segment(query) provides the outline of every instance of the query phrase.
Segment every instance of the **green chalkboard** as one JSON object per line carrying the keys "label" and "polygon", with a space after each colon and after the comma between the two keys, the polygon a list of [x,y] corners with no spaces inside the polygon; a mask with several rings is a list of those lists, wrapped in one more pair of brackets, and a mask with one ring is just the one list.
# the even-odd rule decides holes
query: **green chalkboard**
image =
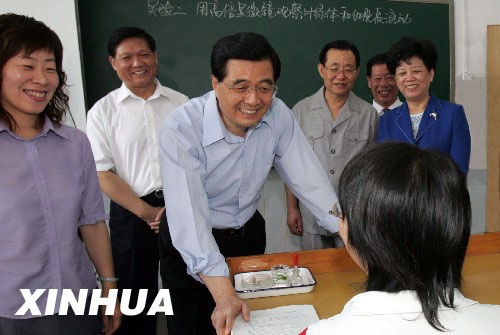
{"label": "green chalkboard", "polygon": [[252,31],[265,35],[282,59],[282,74],[278,82],[279,89],[278,96],[291,107],[298,101],[314,93],[323,84],[317,70],[319,50],[328,42],[337,39],[348,39],[357,46],[361,54],[361,71],[353,91],[369,102],[372,98],[366,84],[366,61],[375,54],[385,52],[394,42],[407,35],[422,37],[432,40],[438,49],[439,58],[431,93],[443,99],[450,99],[450,83],[453,51],[450,42],[450,3],[439,3],[373,0],[221,0],[203,1],[181,0],[79,0],[77,5],[82,51],[87,108],[91,107],[96,101],[121,84],[109,63],[106,46],[108,37],[113,30],[122,26],[138,26],[149,32],[156,39],[159,62],[159,78],[162,83],[191,97],[199,96],[210,90],[210,49],[219,37],[239,31]]}

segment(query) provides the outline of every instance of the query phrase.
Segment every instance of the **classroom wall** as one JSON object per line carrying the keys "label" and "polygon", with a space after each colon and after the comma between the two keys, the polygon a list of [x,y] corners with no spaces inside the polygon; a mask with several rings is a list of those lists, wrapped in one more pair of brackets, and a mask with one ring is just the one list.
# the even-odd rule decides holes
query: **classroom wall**
{"label": "classroom wall", "polygon": [[455,69],[456,79],[455,92],[456,102],[462,104],[465,108],[470,126],[472,138],[472,149],[470,169],[486,169],[486,154],[487,150],[486,143],[487,103],[486,95],[487,89],[486,66],[486,50],[487,46],[486,33],[487,25],[500,23],[500,2],[496,0],[455,0],[455,54],[456,64]]}
{"label": "classroom wall", "polygon": [[[473,212],[473,232],[482,232],[485,228],[486,160],[486,124],[487,120],[486,81],[486,25],[500,23],[500,2],[496,0],[455,0],[455,100],[464,106],[471,129],[472,141],[472,153],[468,180]],[[54,7],[55,0],[25,0],[17,1],[9,0],[0,2],[0,13],[12,12],[30,15],[43,21],[58,33],[64,46],[64,68],[68,76],[70,99],[70,106],[78,128],[85,130],[85,108],[76,19],[75,0],[59,0]],[[273,172],[265,186],[262,199],[259,207],[268,222],[268,251],[296,250],[299,246],[297,238],[290,235],[284,225],[283,219],[286,214],[282,184],[278,176]]]}
{"label": "classroom wall", "polygon": [[456,61],[455,72],[456,76],[455,95],[456,102],[464,106],[471,130],[472,148],[468,186],[471,198],[472,212],[473,232],[481,232],[485,230],[486,224],[486,189],[487,147],[486,143],[487,133],[487,67],[486,63],[487,47],[487,41],[486,37],[487,25],[500,23],[500,2],[496,0],[455,0],[455,57]]}

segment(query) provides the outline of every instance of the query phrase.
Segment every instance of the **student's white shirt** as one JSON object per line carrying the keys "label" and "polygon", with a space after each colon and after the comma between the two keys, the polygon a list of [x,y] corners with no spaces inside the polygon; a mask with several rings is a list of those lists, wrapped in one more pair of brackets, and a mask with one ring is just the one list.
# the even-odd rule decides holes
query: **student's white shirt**
{"label": "student's white shirt", "polygon": [[[377,111],[380,117],[383,113],[382,110],[385,108],[379,104],[378,104],[374,99],[372,103],[373,106]],[[389,108],[389,110],[391,110],[402,105],[402,101],[401,101],[398,96],[397,98],[394,102]]]}
{"label": "student's white shirt", "polygon": [[429,324],[423,315],[421,305],[414,291],[404,291],[397,293],[390,293],[375,291],[366,292],[355,296],[345,305],[341,313],[331,318],[320,321],[308,327],[306,335],[357,334],[384,335],[419,335],[438,334],[467,335],[476,334],[487,335],[500,334],[500,305],[484,305],[464,297],[459,291],[455,290],[455,310],[442,306],[438,313],[440,322],[447,328],[447,332],[439,332]]}
{"label": "student's white shirt", "polygon": [[155,78],[156,88],[152,96],[146,100],[136,95],[124,84],[101,99],[92,107],[87,116],[87,134],[89,138],[96,163],[97,171],[105,171],[112,170],[129,185],[136,195],[140,197],[162,188],[162,181],[160,171],[157,131],[164,119],[172,110],[188,101],[187,96],[161,85]]}

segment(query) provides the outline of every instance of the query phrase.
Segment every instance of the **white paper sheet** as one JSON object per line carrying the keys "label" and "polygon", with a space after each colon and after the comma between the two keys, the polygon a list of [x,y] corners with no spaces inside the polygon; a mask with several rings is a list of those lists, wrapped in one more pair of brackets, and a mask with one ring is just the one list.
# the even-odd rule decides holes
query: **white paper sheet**
{"label": "white paper sheet", "polygon": [[312,305],[291,305],[272,309],[252,311],[250,313],[250,322],[244,321],[241,315],[238,316],[233,325],[232,335],[297,335],[311,324],[319,320],[316,311]]}

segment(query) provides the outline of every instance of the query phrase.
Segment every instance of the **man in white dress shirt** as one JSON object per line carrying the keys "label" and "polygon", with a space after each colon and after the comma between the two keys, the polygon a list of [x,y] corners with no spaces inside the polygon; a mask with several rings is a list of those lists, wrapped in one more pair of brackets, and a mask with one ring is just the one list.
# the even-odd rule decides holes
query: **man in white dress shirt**
{"label": "man in white dress shirt", "polygon": [[397,88],[394,76],[390,74],[387,65],[387,58],[385,54],[378,54],[368,60],[367,65],[367,78],[368,86],[372,92],[373,100],[372,104],[375,108],[380,116],[386,111],[390,110],[399,106],[402,104],[398,96],[398,88]]}
{"label": "man in white dress shirt", "polygon": [[157,243],[160,218],[164,210],[164,202],[158,155],[157,129],[168,113],[188,100],[186,96],[161,85],[156,78],[158,63],[154,38],[141,29],[133,27],[123,27],[114,31],[108,41],[109,62],[123,83],[121,87],[111,92],[96,103],[88,113],[87,134],[90,140],[96,163],[101,189],[111,200],[109,225],[110,229],[115,272],[119,279],[118,286],[121,295],[123,289],[133,289],[129,305],[133,308],[137,303],[139,289],[149,289],[144,312],[136,316],[124,316],[121,327],[117,334],[156,334],[156,316],[146,316],[147,312],[156,295],[158,288],[158,269],[159,257]]}

